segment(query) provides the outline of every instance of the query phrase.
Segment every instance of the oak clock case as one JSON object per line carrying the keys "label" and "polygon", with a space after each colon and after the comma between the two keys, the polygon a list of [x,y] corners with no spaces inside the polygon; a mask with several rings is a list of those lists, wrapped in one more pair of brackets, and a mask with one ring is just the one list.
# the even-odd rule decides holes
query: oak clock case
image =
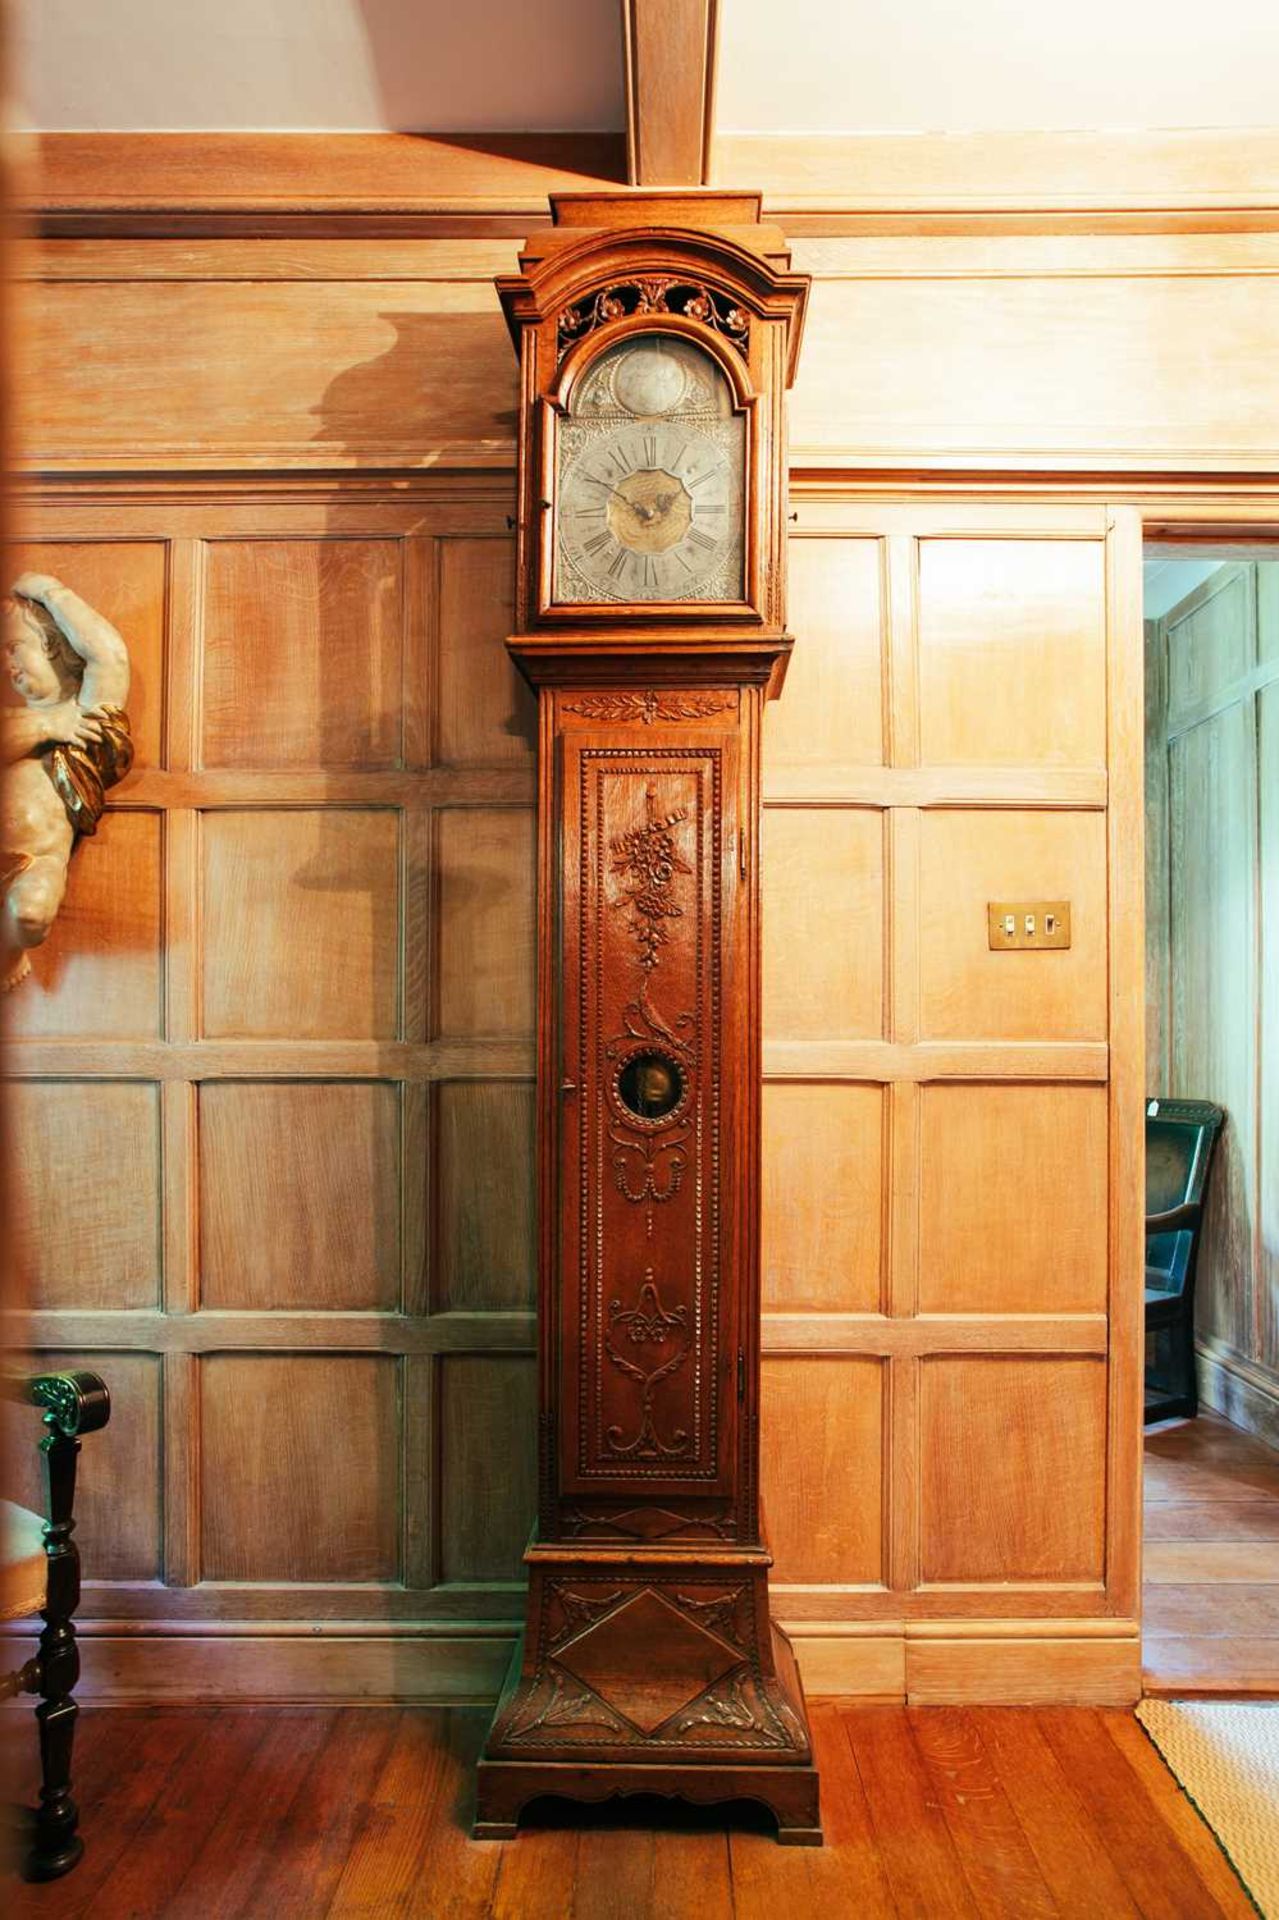
{"label": "oak clock case", "polygon": [[546,1793],[588,1800],[649,1791],[705,1803],[750,1797],[773,1810],[783,1842],[819,1844],[818,1785],[794,1654],[768,1614],[768,1553],[759,1515],[759,765],[763,707],[785,668],[783,395],[794,370],[807,286],[750,195],[559,197],[552,231],[526,244],[519,274],[498,282],[523,371],[515,661],[539,691],[539,1515],[528,1549],[528,1617],[479,1766],[476,1836],[511,1837],[523,1805]]}

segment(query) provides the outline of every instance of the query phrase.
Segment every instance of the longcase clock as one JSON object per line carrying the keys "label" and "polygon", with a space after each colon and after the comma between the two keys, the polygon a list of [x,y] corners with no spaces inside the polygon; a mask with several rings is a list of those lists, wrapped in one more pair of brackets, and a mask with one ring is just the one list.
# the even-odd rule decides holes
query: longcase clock
{"label": "longcase clock", "polygon": [[479,1766],[477,1836],[510,1836],[526,1801],[549,1792],[587,1800],[650,1790],[706,1803],[744,1795],[768,1805],[786,1842],[819,1842],[817,1779],[794,1655],[771,1619],[758,1489],[760,1072],[759,763],[763,701],[779,691],[791,642],[785,630],[785,395],[796,365],[808,280],[792,273],[782,235],[761,223],[756,195],[558,196],[552,229],[524,249],[520,273],[497,283],[521,362],[518,631],[508,644],[540,699],[539,865],[540,1457],[538,1521],[528,1550],[528,1620]]}

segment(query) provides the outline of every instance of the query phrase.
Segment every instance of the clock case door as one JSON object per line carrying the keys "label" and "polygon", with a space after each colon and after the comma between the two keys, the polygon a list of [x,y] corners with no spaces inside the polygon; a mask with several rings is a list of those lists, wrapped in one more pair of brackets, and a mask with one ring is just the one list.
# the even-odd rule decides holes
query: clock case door
{"label": "clock case door", "polygon": [[[731,688],[652,694],[653,721],[608,726],[596,717],[625,709],[626,696],[582,692],[557,699],[562,923],[556,1048],[560,1062],[554,1112],[544,1109],[543,1123],[556,1129],[558,1284],[550,1291],[561,1425],[553,1508],[541,1517],[544,1540],[611,1530],[602,1516],[634,1509],[637,1496],[655,1503],[651,1530],[757,1540],[752,1481],[740,1473],[739,1417],[754,1400],[757,1265],[750,1198],[758,1149],[758,1034],[750,1015],[750,896],[740,838],[741,752],[738,691]],[[646,1077],[657,1082],[657,1099],[644,1100]]]}
{"label": "clock case door", "polygon": [[[544,620],[574,622],[621,616],[664,621],[694,619],[761,621],[764,589],[761,573],[764,558],[757,534],[759,520],[755,505],[761,490],[766,438],[760,423],[760,396],[752,389],[748,369],[739,349],[703,324],[679,314],[656,314],[643,309],[595,331],[569,349],[559,367],[554,392],[540,403],[538,414],[541,486],[541,540],[538,571],[538,617]],[[733,411],[744,422],[741,522],[743,551],[742,594],[736,598],[624,600],[570,599],[560,597],[558,564],[561,474],[560,445],[562,431],[575,421],[575,396],[595,366],[624,342],[655,337],[686,342],[710,360],[728,385]]]}

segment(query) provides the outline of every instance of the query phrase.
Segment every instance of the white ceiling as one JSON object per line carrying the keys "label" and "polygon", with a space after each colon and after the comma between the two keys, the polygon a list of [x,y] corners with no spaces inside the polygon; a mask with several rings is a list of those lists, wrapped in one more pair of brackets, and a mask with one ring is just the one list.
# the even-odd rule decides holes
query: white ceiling
{"label": "white ceiling", "polygon": [[23,13],[18,88],[27,123],[43,130],[341,130],[526,131],[620,129],[624,123],[621,12],[616,0],[19,0]]}
{"label": "white ceiling", "polygon": [[1219,558],[1185,560],[1162,558],[1145,561],[1143,587],[1144,617],[1149,620],[1162,618],[1221,567],[1225,562]]}
{"label": "white ceiling", "polygon": [[[16,0],[20,23],[18,86],[30,124],[50,130],[601,130],[624,124],[620,0]],[[1074,0],[1063,8],[1019,0],[764,0],[721,0],[718,125],[727,132],[955,131],[1268,125],[1279,123],[1279,6],[1269,0]]]}
{"label": "white ceiling", "polygon": [[1256,126],[1279,123],[1279,6],[1263,0],[1077,0],[1060,6],[1025,0],[784,0],[723,0],[717,122],[725,132],[938,132]]}

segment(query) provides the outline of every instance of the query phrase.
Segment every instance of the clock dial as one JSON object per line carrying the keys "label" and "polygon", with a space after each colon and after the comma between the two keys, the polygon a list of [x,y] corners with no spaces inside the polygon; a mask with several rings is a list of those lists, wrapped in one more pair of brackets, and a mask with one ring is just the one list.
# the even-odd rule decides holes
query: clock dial
{"label": "clock dial", "polygon": [[743,596],[744,420],[734,411],[727,381],[713,358],[679,336],[639,335],[613,349],[588,370],[559,433],[556,503],[555,599],[562,603],[609,601],[737,601]]}

